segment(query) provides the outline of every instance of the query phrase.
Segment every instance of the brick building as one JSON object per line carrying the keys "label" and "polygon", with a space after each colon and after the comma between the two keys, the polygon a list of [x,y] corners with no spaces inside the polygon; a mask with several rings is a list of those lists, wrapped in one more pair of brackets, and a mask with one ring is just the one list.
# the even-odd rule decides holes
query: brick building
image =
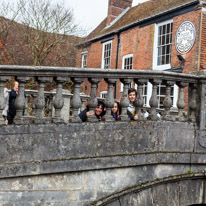
{"label": "brick building", "polygon": [[69,67],[67,66],[74,67],[76,64],[76,50],[74,45],[78,43],[82,39],[76,36],[70,35],[66,35],[56,34],[54,35],[50,33],[36,30],[11,20],[7,19],[3,17],[0,17],[0,64],[7,65],[35,65],[34,60],[31,53],[32,52],[28,42],[24,39],[28,38],[28,39],[32,40],[32,37],[26,36],[24,33],[28,32],[33,33],[37,32],[40,34],[44,33],[45,45],[47,45],[47,39],[52,38],[59,38],[63,39],[52,50],[49,54],[45,59],[41,65],[44,66],[58,66]]}
{"label": "brick building", "polygon": [[[90,33],[84,41],[79,46],[79,51],[77,55],[77,67],[97,68],[108,69],[106,68],[117,69],[130,69],[153,70],[167,70],[175,72],[179,72],[188,73],[194,71],[202,70],[206,69],[206,37],[204,36],[206,32],[206,0],[149,0],[132,8],[132,0],[109,0],[108,5],[108,15],[99,25],[94,31]],[[149,106],[149,97],[151,94],[151,86],[149,82],[144,88],[145,106]],[[98,86],[98,95],[103,97],[107,90],[107,84],[100,82]],[[159,85],[158,93],[159,103],[159,107],[161,107],[162,102],[165,91],[164,85]],[[120,100],[122,87],[121,83],[117,82],[115,91],[116,99]],[[89,95],[90,89],[89,83],[85,81],[82,86],[82,90]],[[177,86],[174,84],[173,93],[173,106],[176,107],[177,91]]]}

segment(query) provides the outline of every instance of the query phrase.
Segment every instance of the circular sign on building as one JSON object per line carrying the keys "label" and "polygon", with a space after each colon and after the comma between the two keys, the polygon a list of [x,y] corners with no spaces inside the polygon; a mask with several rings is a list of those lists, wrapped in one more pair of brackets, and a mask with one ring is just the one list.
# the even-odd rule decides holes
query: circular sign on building
{"label": "circular sign on building", "polygon": [[193,23],[189,21],[185,21],[179,26],[177,32],[176,31],[175,43],[176,49],[179,53],[184,54],[189,52],[193,46],[194,45],[196,32],[195,27]]}

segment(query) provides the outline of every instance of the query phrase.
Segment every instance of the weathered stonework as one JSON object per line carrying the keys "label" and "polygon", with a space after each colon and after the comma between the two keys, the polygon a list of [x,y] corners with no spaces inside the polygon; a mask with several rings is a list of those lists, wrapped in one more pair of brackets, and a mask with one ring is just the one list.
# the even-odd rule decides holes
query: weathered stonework
{"label": "weathered stonework", "polygon": [[[199,172],[205,170],[205,165],[206,153],[203,149],[200,154],[196,148],[197,140],[195,129],[195,124],[191,123],[159,122],[146,121],[136,122],[131,121],[121,122],[117,122],[110,123],[108,122],[94,123],[81,123],[37,125],[27,125],[1,126],[0,135],[0,205],[12,205],[16,206],[21,205],[66,205],[77,206],[90,205],[97,200],[117,192],[148,181],[152,181],[156,179],[186,173],[190,170],[194,172]],[[125,203],[121,205],[130,205]]]}

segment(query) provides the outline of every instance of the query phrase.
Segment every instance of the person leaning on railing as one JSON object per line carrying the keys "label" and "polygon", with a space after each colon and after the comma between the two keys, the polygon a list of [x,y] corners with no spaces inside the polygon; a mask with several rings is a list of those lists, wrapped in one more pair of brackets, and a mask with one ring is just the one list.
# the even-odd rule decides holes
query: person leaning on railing
{"label": "person leaning on railing", "polygon": [[13,122],[14,117],[16,116],[16,109],[14,104],[18,93],[18,82],[14,82],[14,86],[10,93],[9,98],[9,105],[7,118],[8,120],[8,124],[12,124]]}
{"label": "person leaning on railing", "polygon": [[135,114],[135,110],[134,101],[136,100],[137,92],[134,88],[129,88],[128,92],[129,104],[128,108],[127,109],[127,113],[129,117],[131,120],[136,120],[134,121],[138,120],[138,116],[139,115]]}
{"label": "person leaning on railing", "polygon": [[90,111],[88,105],[85,110],[82,111],[79,115],[80,119],[84,122],[88,120],[86,119],[90,116],[94,116],[95,115],[98,120],[101,121],[103,120],[103,116],[105,115],[105,105],[102,101],[98,101],[98,103],[95,109],[95,112],[91,110]]}

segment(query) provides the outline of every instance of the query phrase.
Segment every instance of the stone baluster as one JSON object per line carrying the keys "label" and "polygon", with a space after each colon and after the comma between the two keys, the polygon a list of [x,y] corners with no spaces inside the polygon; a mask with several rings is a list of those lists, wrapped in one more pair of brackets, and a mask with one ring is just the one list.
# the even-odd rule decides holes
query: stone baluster
{"label": "stone baluster", "polygon": [[151,109],[148,119],[150,120],[154,120],[154,121],[159,119],[157,115],[157,113],[156,109],[158,106],[157,90],[158,85],[161,84],[162,80],[154,79],[155,80],[150,80],[150,82],[151,82],[153,86],[152,91],[152,95],[149,102]]}
{"label": "stone baluster", "polygon": [[70,120],[72,122],[81,122],[81,120],[78,115],[81,107],[80,89],[80,85],[83,81],[83,78],[72,78],[72,80],[74,83],[74,91],[71,103],[72,109],[72,116]]}
{"label": "stone baluster", "polygon": [[179,88],[179,92],[177,104],[178,112],[177,120],[181,121],[185,121],[186,120],[183,111],[184,113],[184,109],[186,105],[185,103],[184,92],[184,88],[189,84],[185,82],[177,82],[177,84]]}
{"label": "stone baluster", "polygon": [[56,82],[57,86],[55,97],[53,103],[53,105],[55,109],[55,114],[53,120],[54,123],[59,123],[63,122],[63,119],[61,117],[61,109],[63,108],[64,102],[64,101],[62,93],[63,83],[69,78],[67,77],[55,77],[54,80]]}
{"label": "stone baluster", "polygon": [[85,105],[87,101],[88,100],[84,97],[83,96],[82,98],[80,94],[81,100],[81,104],[80,111],[83,111],[85,109]]}
{"label": "stone baluster", "polygon": [[192,122],[196,122],[196,116],[197,100],[197,85],[195,84],[189,84],[189,87],[191,91],[191,95],[188,102],[189,102],[189,113],[188,111],[189,116],[188,120]]}
{"label": "stone baluster", "polygon": [[144,114],[143,116],[142,109],[144,104],[143,93],[143,85],[146,84],[147,84],[148,80],[144,79],[135,79],[134,81],[138,86],[137,91],[137,95],[136,99],[134,103],[134,105],[136,109],[136,114],[138,114],[138,120],[140,120],[144,119]]}
{"label": "stone baluster", "polygon": [[[88,79],[91,84],[91,91],[90,98],[88,104],[89,110],[90,110],[94,111],[95,114],[95,111],[98,101],[97,100],[96,94],[97,90],[97,85],[101,79],[99,78],[90,78]],[[98,120],[95,115],[93,116],[89,116],[87,119],[87,121],[91,122],[95,122],[98,121]]]}
{"label": "stone baluster", "polygon": [[25,117],[28,116],[28,105],[30,94],[26,93],[25,96],[25,104],[24,115]]}
{"label": "stone baluster", "polygon": [[198,97],[197,104],[198,102],[197,111],[198,109],[197,113],[197,117],[199,120],[199,129],[202,130],[206,129],[206,106],[205,108],[206,100],[206,81],[202,79],[199,82],[198,90],[197,93]]}
{"label": "stone baluster", "polygon": [[26,100],[25,95],[25,91],[24,86],[25,88],[25,83],[29,81],[29,77],[18,77],[15,79],[19,82],[18,89],[18,94],[15,100],[16,115],[13,122],[15,123],[13,124],[26,124],[30,123],[28,119],[24,118],[23,119],[23,114],[25,107],[25,102]]}
{"label": "stone baluster", "polygon": [[163,102],[164,107],[165,111],[163,117],[164,120],[167,120],[172,121],[173,119],[172,115],[170,115],[170,109],[172,106],[171,90],[171,88],[174,84],[174,82],[172,81],[165,81],[164,83],[166,86],[166,94],[164,99]]}
{"label": "stone baluster", "polygon": [[[48,106],[47,110],[48,108],[47,112],[47,116],[49,117],[53,117],[56,115],[53,115],[52,111],[55,97],[56,93],[55,95],[52,93],[47,96],[48,100],[48,105],[46,106]],[[51,120],[54,122],[56,121]]]}
{"label": "stone baluster", "polygon": [[105,80],[108,84],[108,93],[107,97],[105,101],[105,104],[107,109],[105,117],[106,121],[114,121],[114,119],[111,114],[111,111],[114,104],[114,90],[113,92],[114,84],[115,84],[117,80],[115,79],[105,79]]}
{"label": "stone baluster", "polygon": [[9,77],[7,76],[0,76],[0,125],[5,124],[5,121],[2,115],[2,113],[6,105],[6,99],[4,97],[4,92],[5,82],[9,80]]}
{"label": "stone baluster", "polygon": [[32,106],[31,116],[36,116],[36,105],[35,107],[37,97],[37,93],[33,93],[32,96],[33,99]]}
{"label": "stone baluster", "polygon": [[129,120],[129,118],[127,114],[127,109],[129,105],[128,92],[129,86],[132,81],[132,79],[120,79],[120,81],[124,84],[122,98],[121,96],[120,104],[122,111],[120,116],[121,120]]}
{"label": "stone baluster", "polygon": [[35,103],[35,107],[36,109],[34,122],[38,124],[38,123],[41,124],[49,123],[51,122],[51,118],[45,118],[43,112],[43,110],[45,106],[45,102],[44,91],[45,83],[48,82],[49,82],[50,78],[48,77],[39,77],[36,79],[39,84],[38,93]]}

